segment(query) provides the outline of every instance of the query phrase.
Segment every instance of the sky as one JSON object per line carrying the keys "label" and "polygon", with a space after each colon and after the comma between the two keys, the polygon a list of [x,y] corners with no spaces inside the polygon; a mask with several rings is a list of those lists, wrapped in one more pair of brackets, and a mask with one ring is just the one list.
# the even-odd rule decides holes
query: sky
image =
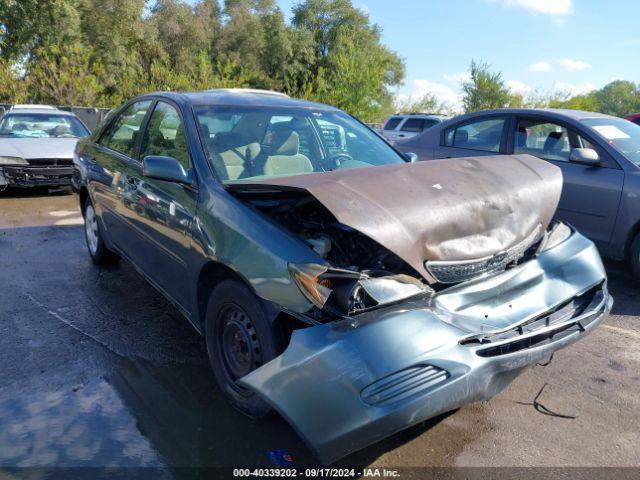
{"label": "sky", "polygon": [[[501,72],[508,86],[515,92],[524,94],[562,92],[576,94],[600,88],[616,78],[640,82],[640,31],[637,26],[640,15],[640,0],[355,0],[354,4],[370,16],[371,21],[382,27],[384,43],[406,60],[406,83],[395,92],[402,98],[412,97],[417,99],[427,92],[434,94],[438,99],[456,108],[460,102],[460,81],[465,79],[472,58],[491,64],[492,70]],[[291,8],[299,0],[276,0],[290,19]]]}

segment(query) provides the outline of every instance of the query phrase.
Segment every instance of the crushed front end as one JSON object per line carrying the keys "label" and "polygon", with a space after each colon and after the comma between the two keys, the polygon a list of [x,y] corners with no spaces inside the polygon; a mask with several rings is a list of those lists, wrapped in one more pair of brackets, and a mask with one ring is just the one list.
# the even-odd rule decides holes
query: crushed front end
{"label": "crushed front end", "polygon": [[73,162],[71,158],[43,158],[25,159],[19,158],[11,159],[7,157],[2,157],[6,160],[0,163],[0,186],[23,187],[43,186],[54,187],[71,185],[71,179],[73,171]]}
{"label": "crushed front end", "polygon": [[607,290],[606,275],[595,245],[576,232],[560,224],[549,230],[524,261],[517,263],[508,258],[509,267],[504,269],[505,253],[458,264],[426,264],[426,269],[445,286],[404,301],[346,316],[339,320],[295,330],[284,353],[240,380],[241,385],[257,393],[285,417],[321,460],[328,463],[413,425],[471,402],[488,399],[502,390],[526,367],[585,336],[599,324],[611,309],[612,299]]}

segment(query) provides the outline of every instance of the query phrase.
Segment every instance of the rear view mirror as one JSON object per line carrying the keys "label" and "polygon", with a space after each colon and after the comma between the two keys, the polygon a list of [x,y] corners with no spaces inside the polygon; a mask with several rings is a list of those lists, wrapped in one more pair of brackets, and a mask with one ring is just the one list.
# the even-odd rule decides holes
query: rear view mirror
{"label": "rear view mirror", "polygon": [[148,156],[143,158],[143,175],[149,178],[178,183],[185,184],[192,184],[193,182],[191,171],[185,171],[181,163],[176,158],[165,156]]}
{"label": "rear view mirror", "polygon": [[571,162],[578,163],[591,166],[596,166],[600,164],[600,159],[598,153],[594,149],[586,148],[573,148],[570,153],[569,159]]}
{"label": "rear view mirror", "polygon": [[405,153],[404,155],[407,160],[412,163],[416,163],[419,159],[419,158],[417,154],[412,152],[407,152],[409,153]]}

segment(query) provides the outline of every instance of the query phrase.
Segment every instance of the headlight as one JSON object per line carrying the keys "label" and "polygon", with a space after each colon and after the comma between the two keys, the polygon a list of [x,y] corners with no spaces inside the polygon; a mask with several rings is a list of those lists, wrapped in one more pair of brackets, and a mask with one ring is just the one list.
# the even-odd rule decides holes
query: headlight
{"label": "headlight", "polygon": [[333,269],[326,266],[315,264],[289,264],[290,273],[295,283],[308,300],[321,309],[327,309],[339,314],[347,315],[355,313],[371,308],[403,300],[420,295],[428,294],[433,292],[430,288],[414,278],[407,275],[390,275],[376,276],[372,273],[362,273],[345,270]]}
{"label": "headlight", "polygon": [[0,156],[0,165],[27,165],[28,163],[26,160],[20,157],[2,156]]}
{"label": "headlight", "polygon": [[551,249],[557,246],[562,243],[566,240],[571,236],[573,232],[571,228],[565,224],[561,222],[557,222],[546,234],[542,241],[539,252],[543,252]]}

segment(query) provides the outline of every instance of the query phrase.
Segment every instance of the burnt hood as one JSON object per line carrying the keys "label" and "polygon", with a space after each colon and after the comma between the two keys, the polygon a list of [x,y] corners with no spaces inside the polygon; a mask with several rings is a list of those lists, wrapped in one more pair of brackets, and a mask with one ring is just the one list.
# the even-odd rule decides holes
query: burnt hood
{"label": "burnt hood", "polygon": [[425,261],[466,261],[491,256],[520,244],[537,230],[542,234],[554,216],[562,191],[562,174],[558,167],[530,155],[501,155],[425,161],[411,164],[398,164],[285,177],[246,182],[235,182],[227,187],[269,186],[306,191],[317,199],[342,223],[363,233],[397,255],[428,279],[432,279],[425,267]]}

